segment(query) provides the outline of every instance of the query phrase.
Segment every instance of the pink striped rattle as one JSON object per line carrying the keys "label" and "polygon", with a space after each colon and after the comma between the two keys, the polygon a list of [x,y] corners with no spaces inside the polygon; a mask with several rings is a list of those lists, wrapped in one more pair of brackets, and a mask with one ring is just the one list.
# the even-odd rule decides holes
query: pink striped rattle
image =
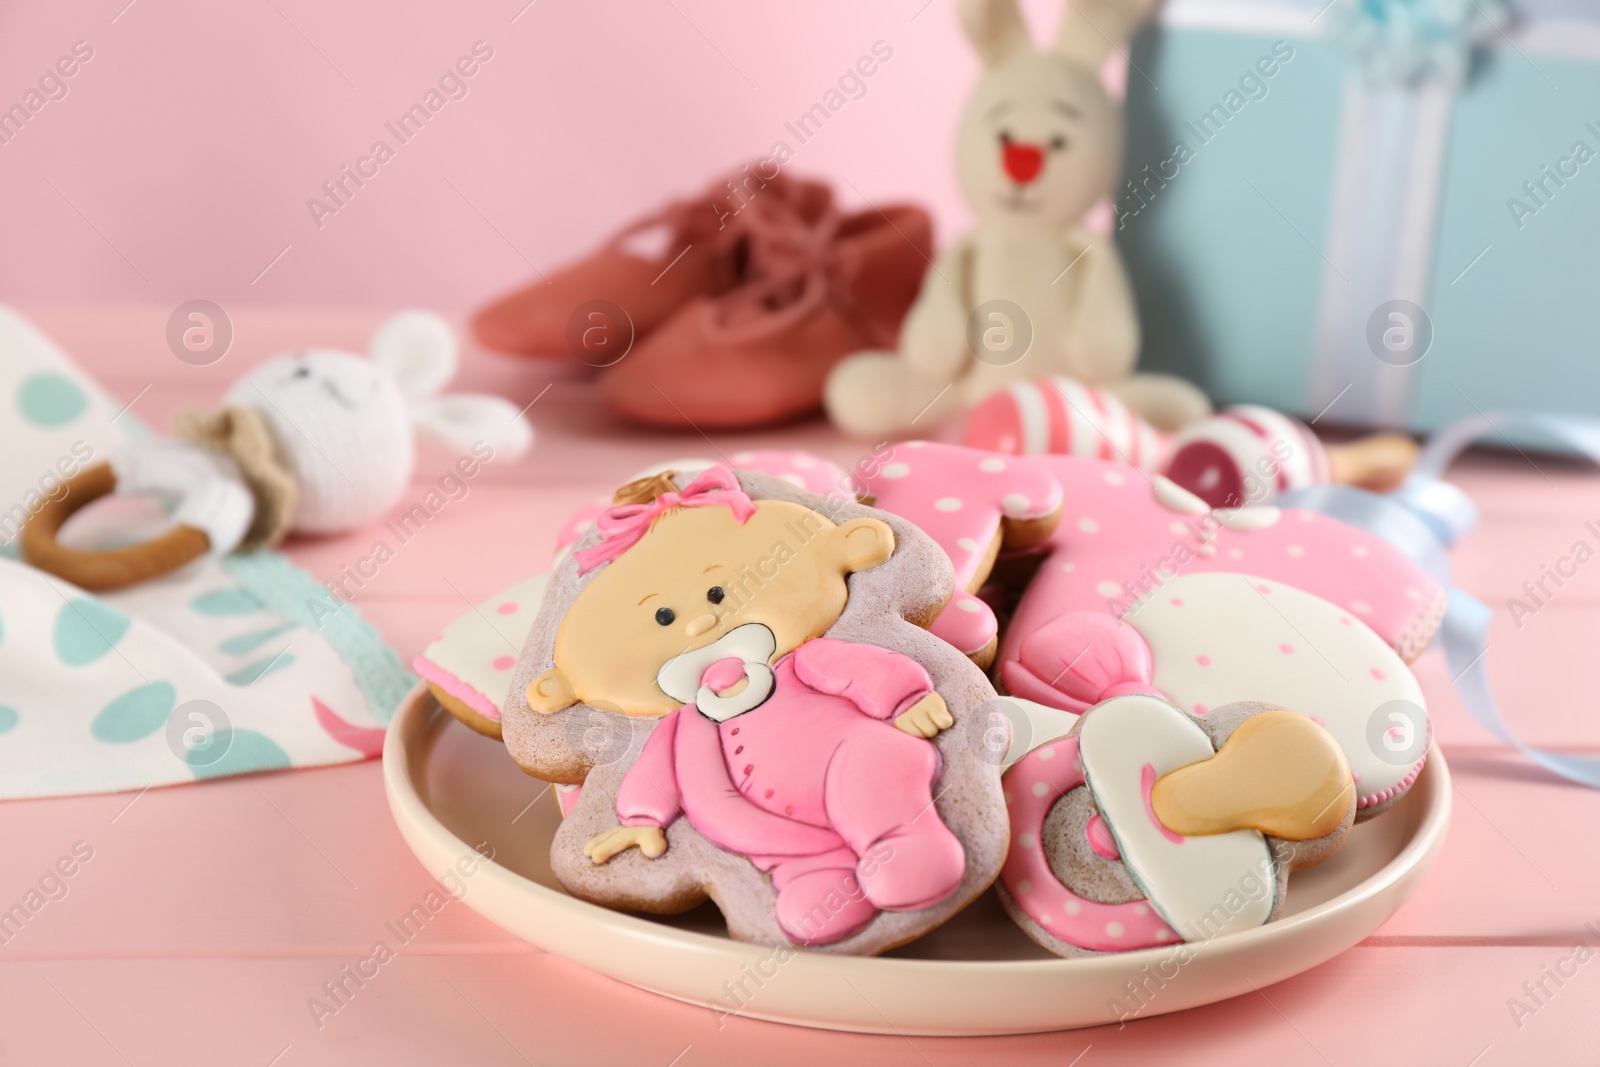
{"label": "pink striped rattle", "polygon": [[991,396],[972,410],[962,442],[969,447],[1008,454],[1063,454],[1123,462],[1148,472],[1156,471],[1168,453],[1169,438],[1128,409],[1115,395],[1061,376],[1019,382]]}
{"label": "pink striped rattle", "polygon": [[1063,454],[1119,461],[1151,473],[1160,472],[1213,507],[1269,502],[1282,492],[1314,485],[1351,484],[1383,492],[1396,488],[1411,470],[1418,449],[1410,438],[1399,435],[1377,435],[1346,444],[1324,445],[1301,421],[1261,405],[1238,405],[1201,420],[1170,437],[1148,424],[1112,394],[1061,376],[1019,383],[991,396],[973,410],[962,439],[967,446],[1011,454]]}

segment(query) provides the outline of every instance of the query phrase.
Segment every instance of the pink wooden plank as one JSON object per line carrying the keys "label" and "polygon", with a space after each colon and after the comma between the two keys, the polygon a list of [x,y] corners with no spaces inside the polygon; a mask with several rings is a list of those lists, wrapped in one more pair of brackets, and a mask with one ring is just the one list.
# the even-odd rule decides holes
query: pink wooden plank
{"label": "pink wooden plank", "polygon": [[[631,1063],[661,1065],[880,1063],[887,1065],[1042,1064],[1143,1064],[1166,1061],[1180,1047],[1184,1064],[1591,1064],[1600,1029],[1600,963],[1565,963],[1567,948],[1358,947],[1322,967],[1251,995],[1201,1009],[1067,1033],[968,1039],[835,1034],[731,1017],[634,990],[549,956],[440,956],[404,949],[327,1015],[306,1006],[330,982],[361,957],[351,954],[215,960],[138,960],[0,963],[0,991],[11,1018],[29,1019],[29,1027],[8,1027],[4,1050],[14,1062],[213,1064],[218,1062],[351,1065],[409,1063]],[[1559,987],[1548,977],[1558,966],[1577,972]],[[1529,995],[1523,984],[1542,982],[1548,994]],[[1513,1013],[1512,997],[1530,1009]]]}

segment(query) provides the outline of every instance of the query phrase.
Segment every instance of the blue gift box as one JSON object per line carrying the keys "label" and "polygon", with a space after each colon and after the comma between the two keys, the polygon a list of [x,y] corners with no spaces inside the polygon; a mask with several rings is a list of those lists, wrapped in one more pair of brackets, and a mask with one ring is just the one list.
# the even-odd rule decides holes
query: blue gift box
{"label": "blue gift box", "polygon": [[1592,0],[1515,0],[1509,11],[1479,0],[1172,0],[1132,44],[1128,80],[1128,146],[1114,225],[1135,286],[1144,333],[1143,367],[1190,377],[1221,403],[1258,402],[1330,424],[1426,429],[1481,409],[1554,409],[1600,413],[1600,246],[1600,4]]}

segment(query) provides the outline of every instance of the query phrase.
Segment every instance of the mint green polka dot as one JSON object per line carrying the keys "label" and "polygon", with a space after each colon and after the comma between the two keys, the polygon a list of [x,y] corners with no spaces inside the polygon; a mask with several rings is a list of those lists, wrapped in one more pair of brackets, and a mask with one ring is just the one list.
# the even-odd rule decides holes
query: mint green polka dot
{"label": "mint green polka dot", "polygon": [[124,635],[131,624],[130,617],[94,599],[80,598],[63,605],[56,618],[53,639],[57,657],[67,666],[76,667],[93,663],[108,653]]}
{"label": "mint green polka dot", "polygon": [[84,411],[89,401],[79,386],[64,376],[49,372],[35,374],[24,380],[17,394],[17,402],[23,417],[38,426],[53,427],[68,423]]}
{"label": "mint green polka dot", "polygon": [[[239,729],[219,730],[214,736],[214,744],[205,746],[205,750],[190,750],[187,757],[196,779],[207,779],[257,771],[287,769],[292,765],[288,754],[272,740],[257,732]],[[223,752],[219,758],[214,754],[219,747]]]}
{"label": "mint green polka dot", "polygon": [[291,653],[283,653],[276,656],[258,660],[228,674],[225,679],[231,684],[241,686],[248,685],[265,675],[292,665],[295,661]]}
{"label": "mint green polka dot", "polygon": [[195,598],[191,603],[191,607],[200,614],[216,617],[241,615],[253,613],[263,609],[263,603],[241,586],[213,591]]}
{"label": "mint green polka dot", "polygon": [[162,727],[172,712],[176,702],[175,690],[171,684],[163,681],[148,683],[128,691],[105,706],[91,723],[91,733],[96,739],[111,743],[129,743],[145,737]]}
{"label": "mint green polka dot", "polygon": [[16,726],[19,720],[19,714],[15,709],[8,706],[0,705],[0,734],[4,734]]}

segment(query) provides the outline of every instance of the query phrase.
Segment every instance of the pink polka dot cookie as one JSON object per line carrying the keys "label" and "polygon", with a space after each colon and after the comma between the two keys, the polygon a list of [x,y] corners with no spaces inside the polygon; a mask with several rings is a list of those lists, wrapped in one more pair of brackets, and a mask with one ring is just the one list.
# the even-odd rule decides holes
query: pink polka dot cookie
{"label": "pink polka dot cookie", "polygon": [[[1065,487],[1068,508],[1013,616],[997,656],[996,679],[1008,692],[1072,712],[1125,692],[1156,693],[1197,715],[1236,700],[1267,700],[1324,722],[1342,744],[1357,776],[1362,818],[1378,813],[1411,785],[1426,750],[1428,728],[1422,695],[1405,664],[1425,649],[1445,610],[1445,591],[1384,541],[1321,515],[1267,506],[1217,510],[1159,475],[1148,481],[1125,467],[1068,457],[1038,457]],[[1403,743],[1379,736],[1393,714],[1405,720]]]}
{"label": "pink polka dot cookie", "polygon": [[1260,702],[1229,705],[1200,720],[1155,697],[1129,694],[1109,699],[1085,713],[1068,736],[1039,747],[1014,765],[1002,779],[1011,819],[1012,843],[997,892],[1014,921],[1040,945],[1064,957],[1207,940],[1262,925],[1282,914],[1289,872],[1320,862],[1338,849],[1352,825],[1355,793],[1339,744],[1312,721]]}
{"label": "pink polka dot cookie", "polygon": [[541,575],[513,586],[458,617],[413,660],[413,668],[426,682],[439,703],[475,731],[498,740],[501,736],[502,706],[518,656],[538,610],[549,576]]}
{"label": "pink polka dot cookie", "polygon": [[863,468],[860,479],[877,506],[912,521],[944,549],[955,570],[957,591],[930,629],[987,669],[997,650],[998,624],[992,608],[977,595],[1001,551],[1019,551],[1038,545],[1051,535],[1060,519],[1063,502],[1062,487],[1049,472],[1026,460],[952,445],[924,442],[897,443],[875,468]]}

